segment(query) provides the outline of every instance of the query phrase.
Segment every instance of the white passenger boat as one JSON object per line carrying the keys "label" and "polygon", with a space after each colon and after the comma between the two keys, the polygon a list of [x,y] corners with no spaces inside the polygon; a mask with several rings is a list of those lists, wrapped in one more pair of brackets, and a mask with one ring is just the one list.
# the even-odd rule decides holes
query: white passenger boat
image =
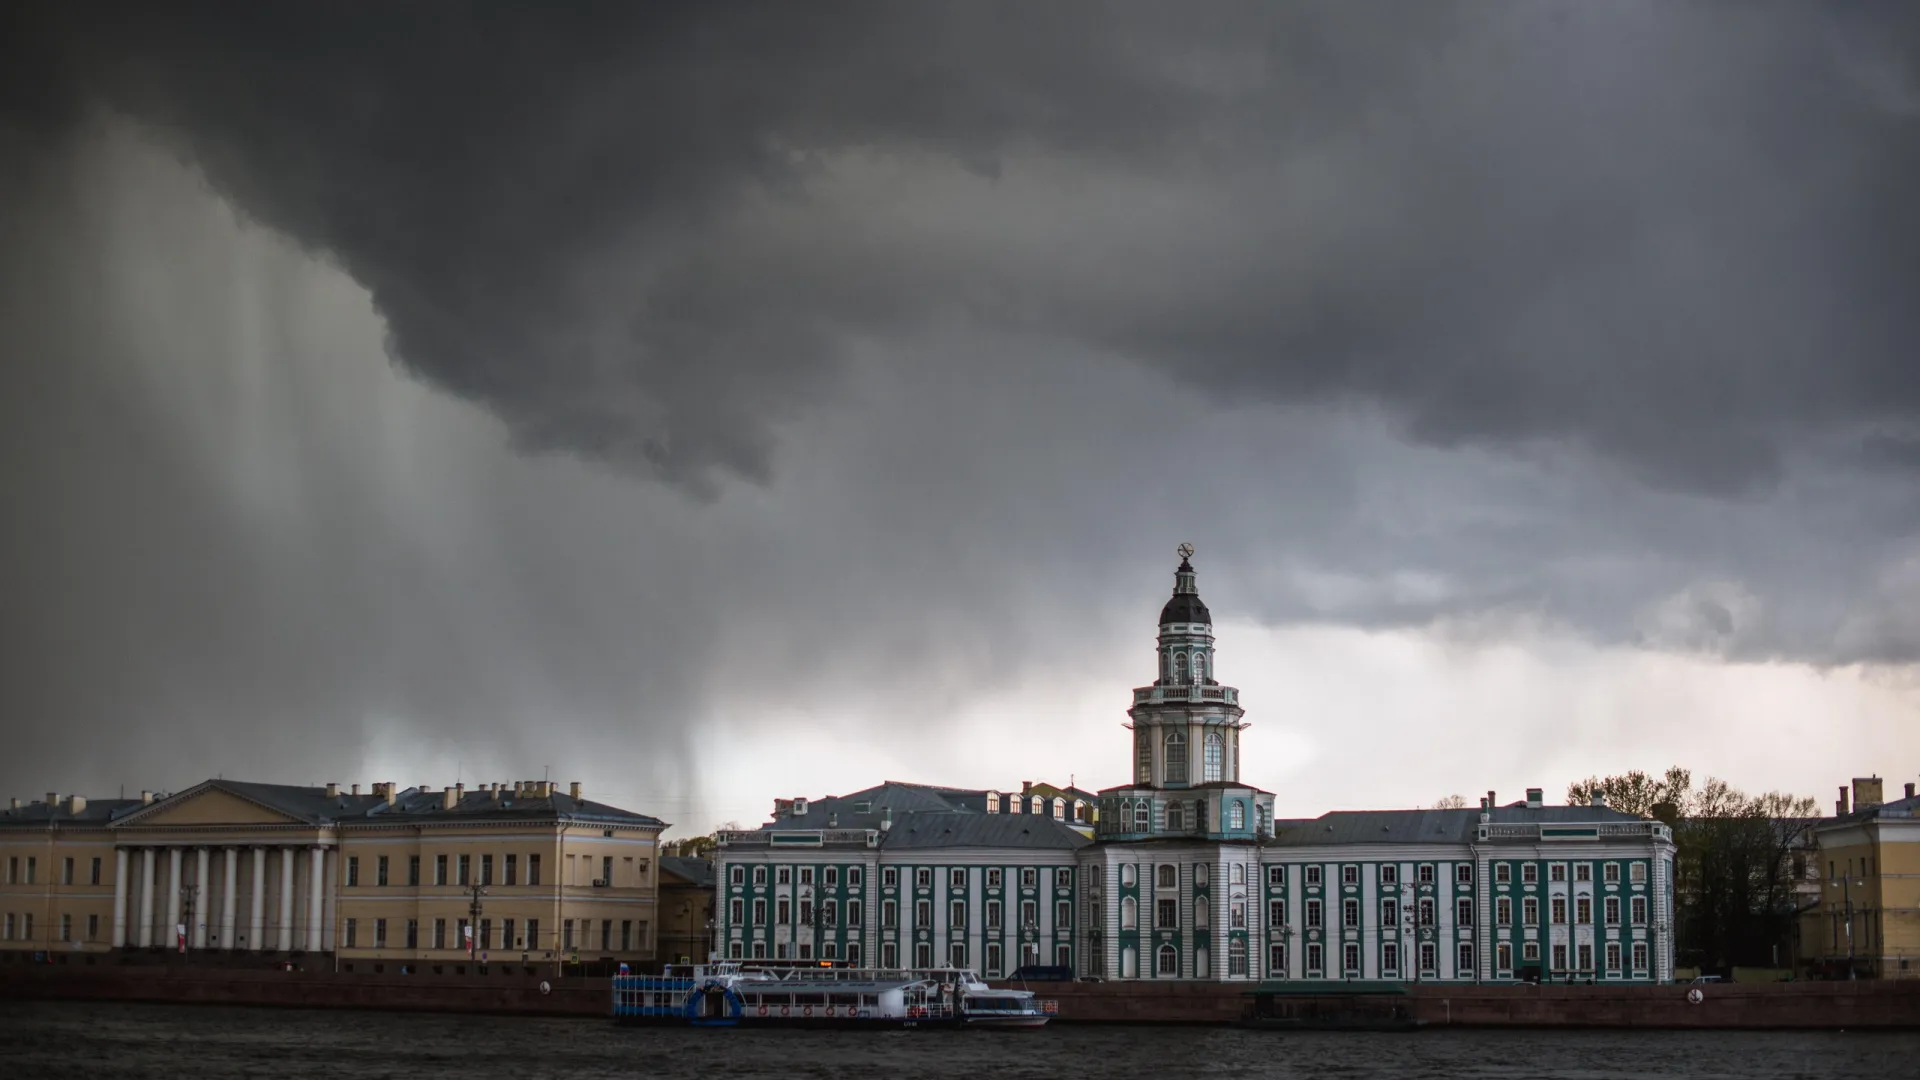
{"label": "white passenger boat", "polygon": [[1055,1014],[1055,1002],[1037,1000],[1031,991],[991,989],[974,972],[962,969],[899,970],[722,962],[670,968],[661,976],[620,976],[612,979],[613,1015],[620,1020],[719,1026],[922,1026],[1041,1027]]}

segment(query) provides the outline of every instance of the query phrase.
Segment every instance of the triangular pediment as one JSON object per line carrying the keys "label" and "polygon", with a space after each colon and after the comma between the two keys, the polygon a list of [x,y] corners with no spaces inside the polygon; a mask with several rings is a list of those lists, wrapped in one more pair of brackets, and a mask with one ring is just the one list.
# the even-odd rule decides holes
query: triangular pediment
{"label": "triangular pediment", "polygon": [[120,821],[120,825],[138,825],[144,827],[207,826],[212,825],[281,825],[302,823],[299,818],[208,783],[141,810]]}

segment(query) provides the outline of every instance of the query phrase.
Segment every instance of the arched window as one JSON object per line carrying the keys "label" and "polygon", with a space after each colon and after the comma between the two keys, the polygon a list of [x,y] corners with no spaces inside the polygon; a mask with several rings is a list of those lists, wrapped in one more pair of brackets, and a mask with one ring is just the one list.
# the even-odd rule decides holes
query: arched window
{"label": "arched window", "polygon": [[1136,870],[1134,864],[1126,863],[1121,866],[1120,878],[1122,887],[1133,887],[1136,883]]}
{"label": "arched window", "polygon": [[1235,831],[1245,829],[1245,803],[1236,800],[1230,803],[1229,820],[1229,829]]}
{"label": "arched window", "polygon": [[1167,733],[1165,747],[1165,781],[1171,783],[1186,783],[1188,774],[1186,741],[1183,733],[1177,730]]}
{"label": "arched window", "polygon": [[989,792],[986,799],[987,813],[1000,813],[1000,795],[996,792]]}
{"label": "arched window", "polygon": [[1137,977],[1138,971],[1137,951],[1134,947],[1129,946],[1122,950],[1121,961],[1121,977],[1129,979]]}
{"label": "arched window", "polygon": [[1235,938],[1229,942],[1229,963],[1228,976],[1233,977],[1245,977],[1248,973],[1248,962],[1247,945],[1244,939]]}
{"label": "arched window", "polygon": [[1207,978],[1209,974],[1209,953],[1205,947],[1199,947],[1195,953],[1194,978]]}
{"label": "arched window", "polygon": [[1197,651],[1193,654],[1191,664],[1194,683],[1200,683],[1205,681],[1207,677],[1207,661],[1205,653]]}
{"label": "arched window", "polygon": [[1208,782],[1215,782],[1223,780],[1224,736],[1218,732],[1209,732],[1205,738],[1203,765],[1203,781]]}
{"label": "arched window", "polygon": [[1176,683],[1185,683],[1187,678],[1187,655],[1183,652],[1177,652],[1174,657],[1175,671],[1174,675]]}
{"label": "arched window", "polygon": [[1064,820],[1066,816],[1066,800],[1062,797],[1055,797],[1052,801],[1052,805],[1053,817],[1057,820]]}
{"label": "arched window", "polygon": [[1176,888],[1178,884],[1178,870],[1174,864],[1158,864],[1157,871],[1157,888]]}
{"label": "arched window", "polygon": [[1152,782],[1152,763],[1153,752],[1150,731],[1142,730],[1136,734],[1137,751],[1136,783],[1149,786]]}
{"label": "arched window", "polygon": [[1231,865],[1231,883],[1236,884],[1243,884],[1245,880],[1245,865],[1240,863],[1235,863]]}
{"label": "arched window", "polygon": [[1166,977],[1178,976],[1178,952],[1172,944],[1160,946],[1157,956],[1156,975]]}
{"label": "arched window", "polygon": [[1137,900],[1131,896],[1123,897],[1121,909],[1121,929],[1136,929],[1138,924],[1137,905]]}
{"label": "arched window", "polygon": [[1134,831],[1143,833],[1151,830],[1151,801],[1147,799],[1140,799],[1135,803],[1134,812]]}
{"label": "arched window", "polygon": [[1208,902],[1203,898],[1194,900],[1194,927],[1199,928],[1206,928],[1209,924]]}
{"label": "arched window", "polygon": [[1041,796],[1035,795],[1030,798],[1030,810],[1033,815],[1043,815],[1045,812],[1045,799]]}

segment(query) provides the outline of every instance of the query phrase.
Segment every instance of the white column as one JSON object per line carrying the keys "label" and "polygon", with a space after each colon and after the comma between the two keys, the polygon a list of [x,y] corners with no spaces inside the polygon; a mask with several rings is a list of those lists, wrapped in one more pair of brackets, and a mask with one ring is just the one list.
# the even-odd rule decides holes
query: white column
{"label": "white column", "polygon": [[192,907],[191,948],[202,950],[207,948],[211,909],[210,884],[210,850],[206,845],[196,848],[196,879]]}
{"label": "white column", "polygon": [[252,872],[249,947],[251,951],[262,951],[265,947],[265,901],[266,851],[264,847],[254,846],[252,850]]}
{"label": "white column", "polygon": [[167,915],[166,928],[163,934],[163,947],[172,950],[175,946],[175,927],[180,923],[181,909],[182,849],[176,846],[168,849],[169,859],[169,882],[166,907]]}
{"label": "white column", "polygon": [[117,949],[127,946],[127,919],[130,890],[129,871],[129,851],[125,848],[117,848],[115,866],[115,895],[112,946]]}
{"label": "white column", "polygon": [[278,949],[282,952],[291,952],[293,948],[294,916],[293,900],[294,880],[294,848],[282,847],[277,849],[281,872],[279,899],[279,938]]}
{"label": "white column", "polygon": [[141,849],[142,863],[139,902],[139,922],[136,939],[137,947],[146,948],[152,945],[154,873],[155,851],[150,847]]}
{"label": "white column", "polygon": [[308,952],[319,952],[322,947],[322,936],[324,897],[323,888],[325,880],[324,867],[324,849],[318,845],[310,848],[310,872],[306,948]]}
{"label": "white column", "polygon": [[223,899],[219,941],[219,948],[231,951],[235,946],[237,916],[236,904],[237,884],[237,849],[230,846],[224,849]]}

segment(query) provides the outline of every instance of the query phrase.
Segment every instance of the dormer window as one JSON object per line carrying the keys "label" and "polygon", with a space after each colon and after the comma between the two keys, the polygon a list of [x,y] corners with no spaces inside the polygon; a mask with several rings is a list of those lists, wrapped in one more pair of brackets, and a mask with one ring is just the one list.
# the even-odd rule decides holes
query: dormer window
{"label": "dormer window", "polygon": [[806,798],[796,798],[793,802],[792,811],[792,815],[796,817],[806,815],[808,811],[808,803]]}
{"label": "dormer window", "polygon": [[1043,796],[1031,796],[1030,803],[1030,812],[1035,815],[1045,815],[1045,800]]}
{"label": "dormer window", "polygon": [[986,802],[987,812],[991,814],[996,814],[1000,812],[1000,795],[996,792],[988,792]]}

